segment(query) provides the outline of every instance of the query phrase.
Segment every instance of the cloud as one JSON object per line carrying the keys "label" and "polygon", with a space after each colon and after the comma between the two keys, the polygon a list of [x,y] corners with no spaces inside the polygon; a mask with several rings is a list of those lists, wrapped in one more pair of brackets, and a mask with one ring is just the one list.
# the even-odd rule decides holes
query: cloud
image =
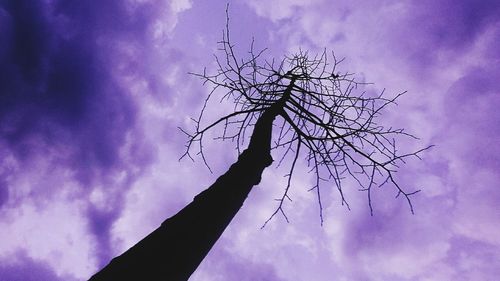
{"label": "cloud", "polygon": [[302,8],[311,6],[322,1],[300,1],[296,0],[288,1],[268,1],[252,0],[247,2],[249,6],[255,10],[257,15],[271,19],[274,22],[291,18],[295,16]]}
{"label": "cloud", "polygon": [[265,261],[261,261],[247,258],[239,255],[231,249],[231,243],[227,240],[222,240],[210,252],[201,266],[201,270],[197,270],[191,277],[190,280],[209,281],[238,280],[251,281],[249,280],[262,281],[283,281],[288,279],[280,277],[276,271],[275,267],[271,264]]}
{"label": "cloud", "polygon": [[[96,261],[101,266],[115,254],[110,230],[122,211],[124,196],[137,177],[152,163],[156,144],[144,134],[142,95],[149,95],[152,99],[165,100],[166,84],[160,79],[162,64],[170,52],[159,52],[156,48],[163,48],[177,22],[177,14],[189,8],[189,1],[102,1],[93,3],[77,1],[9,1],[0,5],[0,107],[0,216],[6,218],[16,217],[28,224],[30,220],[16,211],[22,208],[34,208],[41,214],[50,209],[48,203],[54,199],[68,205],[59,206],[74,217],[67,220],[87,219],[87,230],[95,239],[95,243],[81,242],[94,246],[86,263],[80,261],[73,271],[83,270],[90,274],[94,269],[88,266]],[[41,242],[29,236],[23,236],[30,241],[27,251],[39,247]],[[133,90],[142,82],[148,86],[140,93]],[[64,259],[71,260],[71,254],[60,252]],[[16,224],[10,223],[5,228],[16,229]],[[159,33],[157,27],[161,22],[163,31]],[[37,217],[37,212],[28,212],[33,217]],[[43,214],[40,220],[48,220]],[[23,226],[18,231],[27,231]],[[12,243],[19,248],[22,244]]]}
{"label": "cloud", "polygon": [[92,7],[77,7],[82,14],[76,14],[73,6],[69,7],[61,2],[51,5],[36,1],[15,1],[3,7],[3,17],[8,29],[5,37],[1,70],[2,74],[0,112],[0,133],[1,139],[15,155],[17,161],[28,161],[45,147],[56,147],[69,150],[66,156],[66,162],[75,172],[75,176],[84,184],[89,184],[98,173],[106,173],[119,165],[118,149],[123,142],[127,131],[133,128],[135,121],[135,111],[133,103],[122,88],[113,81],[106,59],[108,46],[100,46],[98,42],[99,34],[94,34],[98,23],[92,20],[92,16],[83,14]]}
{"label": "cloud", "polygon": [[18,252],[6,260],[2,260],[0,267],[0,280],[17,281],[68,281],[77,280],[69,276],[59,276],[46,264],[42,261],[32,259],[23,252]]}
{"label": "cloud", "polygon": [[[0,222],[0,236],[3,241],[0,245],[0,258],[6,263],[17,261],[16,256],[20,251],[34,260],[42,262],[47,266],[52,268],[55,273],[59,275],[69,274],[82,279],[88,275],[91,268],[96,259],[92,250],[93,237],[87,233],[87,221],[80,211],[85,207],[84,200],[69,200],[62,195],[53,198],[51,202],[36,205],[25,200],[22,205],[9,211],[2,210],[2,218]],[[19,258],[18,263],[21,268],[26,260]],[[25,275],[29,275],[29,270]]]}
{"label": "cloud", "polygon": [[[329,219],[335,220],[335,230],[330,237],[331,260],[338,268],[335,280],[421,280],[490,279],[495,276],[493,263],[485,261],[488,255],[490,261],[497,259],[486,247],[497,249],[498,212],[493,202],[498,202],[498,178],[495,173],[499,166],[498,153],[495,143],[500,133],[494,124],[498,124],[498,89],[494,86],[498,76],[498,54],[491,51],[498,47],[498,4],[467,1],[410,2],[382,1],[367,3],[338,1],[330,5],[326,3],[300,10],[284,25],[277,24],[273,31],[275,36],[287,41],[289,50],[295,50],[300,46],[305,49],[333,48],[338,55],[347,57],[344,67],[359,73],[358,77],[376,83],[375,88],[387,87],[392,92],[408,90],[408,94],[400,100],[397,110],[384,113],[384,121],[404,127],[422,138],[421,143],[432,143],[438,145],[423,156],[425,161],[418,163],[410,162],[398,172],[399,183],[410,188],[422,188],[423,192],[414,197],[416,216],[411,216],[403,202],[393,200],[388,189],[377,193],[375,203],[375,217],[371,218],[364,213],[362,199],[352,205],[357,209],[346,216],[338,212],[327,212],[326,228],[331,229]],[[473,264],[485,262],[483,270],[475,270]],[[469,245],[489,245],[476,250],[471,250]],[[415,144],[403,143],[402,149],[411,149]],[[324,275],[321,280],[332,280]],[[292,276],[290,280],[300,280]]]}
{"label": "cloud", "polygon": [[[207,144],[207,153],[217,172],[211,176],[201,162],[178,161],[185,140],[175,127],[189,125],[188,116],[195,116],[208,90],[184,73],[213,67],[210,54],[215,51],[224,23],[225,2],[138,0],[116,1],[25,1],[7,1],[0,4],[0,159],[0,235],[10,242],[0,244],[0,280],[21,273],[23,279],[72,280],[60,277],[67,271],[82,281],[111,258],[140,239],[209,184],[237,158],[226,144]],[[260,227],[272,212],[283,185],[282,170],[266,169],[261,185],[252,191],[244,207],[193,277],[199,280],[307,280],[487,280],[499,275],[494,263],[498,258],[497,217],[499,152],[495,145],[499,135],[498,92],[495,86],[498,75],[499,5],[494,1],[441,1],[343,1],[275,2],[255,1],[231,3],[231,26],[237,48],[244,55],[253,33],[259,46],[270,47],[270,55],[284,55],[300,47],[313,51],[327,47],[346,59],[342,69],[357,72],[359,79],[377,83],[370,92],[387,87],[388,94],[409,90],[395,110],[384,113],[384,121],[403,126],[422,138],[421,142],[401,144],[404,150],[429,142],[438,145],[419,162],[409,162],[397,175],[405,186],[424,189],[414,200],[416,215],[412,216],[403,200],[393,200],[393,192],[385,190],[375,193],[375,217],[369,217],[365,196],[352,184],[345,185],[353,211],[341,207],[335,192],[324,192],[325,226],[320,227],[315,194],[306,191],[311,184],[307,173],[298,176],[292,192],[293,202],[287,202],[286,211],[292,222],[288,225],[279,217],[261,231]],[[210,111],[210,119],[228,107],[216,105]],[[10,255],[17,257],[14,262],[7,262]]]}

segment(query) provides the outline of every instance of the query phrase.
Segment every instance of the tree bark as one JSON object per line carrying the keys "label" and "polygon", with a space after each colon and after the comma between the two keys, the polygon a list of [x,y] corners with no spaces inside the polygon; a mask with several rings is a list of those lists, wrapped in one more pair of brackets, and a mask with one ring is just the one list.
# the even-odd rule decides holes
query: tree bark
{"label": "tree bark", "polygon": [[155,230],[120,256],[116,257],[105,267],[89,279],[90,281],[133,280],[180,280],[187,280],[205,257],[242,206],[252,187],[260,182],[263,170],[271,164],[273,160],[270,154],[270,147],[273,121],[278,114],[278,108],[274,106],[265,111],[257,121],[248,147],[226,173],[217,179],[215,183],[195,197],[193,201],[175,215],[166,220]]}

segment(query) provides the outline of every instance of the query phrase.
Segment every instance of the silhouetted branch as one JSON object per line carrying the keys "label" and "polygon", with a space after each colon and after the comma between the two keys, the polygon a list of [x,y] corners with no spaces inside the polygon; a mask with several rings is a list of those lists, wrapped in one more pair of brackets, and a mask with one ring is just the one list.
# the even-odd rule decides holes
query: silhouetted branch
{"label": "silhouetted branch", "polygon": [[[183,131],[188,137],[187,148],[183,157],[190,156],[193,144],[198,143],[198,152],[207,165],[203,152],[203,136],[208,130],[221,125],[223,133],[218,139],[235,141],[239,153],[246,140],[246,131],[252,128],[261,115],[272,107],[282,119],[274,138],[272,148],[284,151],[277,165],[282,165],[285,158],[291,153],[294,157],[290,165],[287,183],[276,209],[264,225],[280,212],[288,222],[283,207],[285,199],[290,199],[289,194],[298,157],[303,156],[315,177],[314,185],[310,190],[316,191],[321,223],[323,222],[323,210],[321,198],[321,187],[331,181],[339,193],[342,203],[350,208],[343,191],[345,176],[352,178],[360,185],[359,190],[367,192],[368,202],[371,214],[373,214],[372,189],[390,183],[395,189],[398,197],[403,196],[406,200],[411,212],[414,212],[410,197],[419,191],[405,191],[393,177],[399,164],[404,163],[407,158],[413,157],[420,158],[420,154],[431,146],[413,152],[400,154],[396,146],[396,138],[402,137],[417,138],[401,129],[388,128],[379,124],[381,112],[390,105],[395,105],[397,99],[406,93],[401,93],[391,98],[387,98],[382,91],[377,97],[358,90],[364,83],[357,82],[351,73],[340,73],[337,68],[344,59],[338,59],[333,52],[329,54],[326,50],[313,56],[302,50],[279,61],[263,59],[264,50],[255,51],[253,39],[247,56],[238,60],[234,47],[230,42],[229,17],[227,17],[226,27],[219,43],[220,56],[214,55],[218,69],[212,74],[203,73],[194,75],[214,87],[207,98],[199,116],[195,121],[195,133]],[[223,89],[224,93],[220,101],[229,101],[234,103],[234,112],[218,119],[205,126],[201,126],[207,103],[217,89]]]}

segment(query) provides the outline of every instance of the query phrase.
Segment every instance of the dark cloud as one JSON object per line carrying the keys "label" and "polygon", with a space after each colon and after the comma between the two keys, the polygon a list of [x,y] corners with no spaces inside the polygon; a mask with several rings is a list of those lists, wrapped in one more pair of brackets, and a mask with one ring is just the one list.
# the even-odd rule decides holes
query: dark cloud
{"label": "dark cloud", "polygon": [[[129,67],[124,74],[117,70],[119,62],[142,61],[142,57],[121,57],[119,49],[124,44],[147,45],[136,56],[144,55],[148,48],[146,40],[149,26],[162,11],[154,1],[130,7],[126,1],[109,0],[101,1],[79,1],[67,0],[45,1],[30,0],[10,1],[0,1],[0,155],[10,155],[24,168],[3,173],[8,164],[5,156],[0,161],[0,206],[5,205],[9,196],[7,184],[20,173],[32,170],[36,174],[37,166],[31,162],[36,157],[46,159],[48,166],[57,169],[69,170],[87,195],[98,185],[104,185],[106,197],[114,197],[112,211],[103,211],[90,203],[83,209],[89,220],[89,230],[97,239],[96,253],[100,264],[106,261],[111,253],[109,239],[111,226],[120,213],[124,194],[142,168],[148,165],[151,155],[142,136],[140,124],[137,123],[137,105],[130,92],[120,80],[119,75],[145,75],[144,79],[148,79],[148,72],[137,73],[137,67]],[[34,196],[43,197],[63,189],[66,183],[56,180],[46,184],[57,187],[44,192],[30,192]],[[120,173],[126,173],[125,180],[117,181],[113,179]],[[31,181],[33,189],[41,188],[41,184]],[[41,278],[35,280],[53,280]]]}
{"label": "dark cloud", "polygon": [[0,1],[1,42],[0,63],[0,137],[20,160],[27,160],[45,146],[70,148],[69,163],[82,183],[89,186],[94,176],[120,166],[118,151],[125,138],[126,133],[135,127],[136,120],[136,105],[112,74],[115,49],[112,39],[117,38],[140,41],[146,32],[147,18],[153,9],[145,7],[133,13],[128,12],[123,1],[53,1],[47,2],[24,0],[22,1]]}
{"label": "dark cloud", "polygon": [[98,263],[98,267],[100,268],[106,265],[111,259],[114,252],[111,245],[110,233],[111,227],[114,222],[119,216],[122,208],[117,206],[109,210],[104,211],[99,209],[92,206],[87,210],[87,215],[89,219],[89,229],[92,234],[97,239],[96,244],[94,250]]}
{"label": "dark cloud", "polygon": [[9,191],[8,186],[4,181],[0,179],[0,209],[4,203],[6,203],[9,196]]}
{"label": "dark cloud", "polygon": [[54,16],[49,14],[48,7],[44,7],[39,1],[9,1],[3,6],[8,28],[3,43],[5,49],[3,53],[1,70],[1,97],[0,114],[2,125],[2,136],[11,143],[15,143],[33,131],[39,130],[40,123],[49,121],[68,126],[77,126],[87,109],[87,101],[94,96],[99,87],[97,69],[95,59],[87,48],[83,47],[77,39],[69,40],[62,37],[56,29],[57,25],[53,23]]}
{"label": "dark cloud", "polygon": [[460,3],[450,0],[443,0],[439,1],[431,1],[415,2],[412,12],[416,15],[411,21],[416,24],[410,27],[421,31],[420,34],[425,33],[426,37],[432,41],[434,46],[450,48],[459,48],[465,45],[471,44],[476,38],[487,26],[500,20],[499,12],[500,10],[500,2],[493,0],[479,1],[470,0],[460,1]]}
{"label": "dark cloud", "polygon": [[0,280],[11,281],[71,281],[76,279],[66,276],[58,276],[49,265],[43,262],[35,260],[28,256],[23,252],[18,252],[7,260],[3,260],[0,263]]}
{"label": "dark cloud", "polygon": [[495,167],[500,168],[500,150],[497,145],[498,140],[500,136],[500,130],[497,125],[500,124],[500,113],[498,109],[500,106],[500,91],[497,86],[500,75],[500,68],[496,65],[488,65],[471,69],[451,86],[446,95],[446,102],[445,113],[448,125],[447,136],[448,139],[442,140],[451,144],[459,142],[463,144],[462,149],[455,153],[461,153],[464,159],[468,159],[471,164],[482,167]]}
{"label": "dark cloud", "polygon": [[387,30],[393,39],[389,41],[392,51],[397,52],[402,57],[406,57],[421,71],[430,70],[433,65],[440,60],[446,59],[451,64],[463,55],[463,52],[472,47],[480,35],[500,21],[500,2],[493,0],[481,1],[467,0],[458,2],[449,0],[442,0],[438,1],[422,1],[414,2],[400,15],[394,15],[398,24]]}

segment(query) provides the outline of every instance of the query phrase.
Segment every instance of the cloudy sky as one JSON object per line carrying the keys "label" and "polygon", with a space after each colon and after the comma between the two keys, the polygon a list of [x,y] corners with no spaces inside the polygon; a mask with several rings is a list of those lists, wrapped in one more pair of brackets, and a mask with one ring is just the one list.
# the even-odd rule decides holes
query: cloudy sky
{"label": "cloudy sky", "polygon": [[[422,139],[400,144],[403,151],[434,144],[421,161],[411,161],[398,172],[398,181],[410,189],[423,189],[413,200],[416,215],[412,215],[404,200],[394,199],[394,189],[381,190],[374,195],[374,217],[370,214],[365,195],[353,184],[345,188],[352,210],[345,209],[334,190],[323,192],[325,222],[321,227],[315,195],[307,190],[313,185],[311,175],[303,171],[291,190],[292,201],[284,206],[291,223],[278,216],[263,229],[259,229],[273,211],[284,186],[284,171],[270,166],[232,223],[190,280],[203,281],[255,280],[281,281],[310,280],[324,281],[361,280],[496,280],[500,274],[500,114],[500,2],[493,0],[356,1],[338,0],[251,0],[230,2],[232,39],[243,56],[254,36],[257,48],[268,47],[267,57],[280,58],[301,48],[309,51],[333,50],[337,56],[346,58],[341,69],[354,73],[362,81],[374,82],[370,89],[394,95],[407,89],[408,93],[383,118],[387,124],[404,127]],[[213,58],[225,24],[225,1],[179,0],[113,0],[95,1],[61,0],[0,0],[0,281],[43,280],[85,280],[117,254],[123,252],[192,200],[193,196],[208,186],[237,159],[232,146],[218,142],[207,143],[206,153],[215,173],[211,174],[200,159],[177,161],[183,152],[186,139],[176,127],[193,128],[189,118],[197,114],[209,89],[188,73],[214,68]],[[208,110],[215,119],[226,104]]]}

